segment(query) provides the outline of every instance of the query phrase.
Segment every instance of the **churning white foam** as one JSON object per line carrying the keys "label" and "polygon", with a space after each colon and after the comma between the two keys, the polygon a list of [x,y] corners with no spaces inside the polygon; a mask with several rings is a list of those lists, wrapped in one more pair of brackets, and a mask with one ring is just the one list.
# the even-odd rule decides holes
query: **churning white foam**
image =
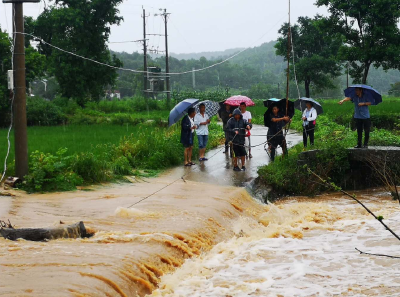
{"label": "churning white foam", "polygon": [[[238,220],[233,228],[239,233],[235,238],[217,245],[207,254],[195,259],[188,260],[175,273],[163,276],[161,286],[150,296],[186,297],[198,297],[285,296],[400,296],[400,260],[360,255],[355,248],[368,252],[400,256],[400,242],[394,239],[377,221],[372,219],[367,213],[351,202],[333,201],[327,203],[317,203],[309,202],[271,206],[258,222],[247,219]],[[370,200],[371,206],[377,214],[384,214],[387,224],[395,230],[400,230],[400,215],[392,211],[399,206],[390,201],[379,202]]]}

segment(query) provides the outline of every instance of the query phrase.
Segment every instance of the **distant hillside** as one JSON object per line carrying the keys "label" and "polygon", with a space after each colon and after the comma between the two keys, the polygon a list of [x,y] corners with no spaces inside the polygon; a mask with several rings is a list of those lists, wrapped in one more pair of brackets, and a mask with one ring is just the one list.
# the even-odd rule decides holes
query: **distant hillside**
{"label": "distant hillside", "polygon": [[[195,77],[195,90],[204,90],[217,87],[227,87],[238,90],[248,90],[253,86],[257,84],[269,85],[270,91],[269,95],[274,96],[283,96],[283,87],[286,83],[285,74],[286,64],[282,56],[276,56],[274,47],[276,43],[274,40],[256,47],[250,48],[243,52],[239,55],[227,62],[204,71],[196,72]],[[185,72],[206,67],[233,55],[242,49],[238,48],[219,52],[211,52],[180,54],[171,54],[170,63],[170,72]],[[368,83],[378,89],[384,94],[387,94],[392,84],[400,81],[400,72],[397,70],[390,70],[386,72],[381,69],[371,68]],[[120,71],[120,76],[117,88],[121,88],[121,92],[129,96],[142,89],[142,75],[135,75],[131,73]],[[123,62],[124,67],[132,69],[140,69],[143,65],[143,54],[135,52],[131,54],[113,52]],[[192,73],[180,75],[173,75],[171,78],[171,85],[173,90],[193,89]],[[322,94],[312,94],[316,96],[329,97],[341,97],[346,84],[346,78],[344,75],[336,80],[337,90],[327,91]],[[162,56],[152,56],[148,61],[150,66],[158,66],[165,70],[165,58]],[[295,86],[291,86],[294,91],[290,93],[296,94]]]}
{"label": "distant hillside", "polygon": [[224,51],[207,52],[193,53],[182,53],[184,54],[171,53],[170,55],[175,58],[179,60],[188,60],[193,59],[197,60],[201,58],[201,57],[205,57],[208,60],[213,60],[222,59],[226,57],[230,56],[244,49],[242,48],[236,48],[234,49],[228,49]]}

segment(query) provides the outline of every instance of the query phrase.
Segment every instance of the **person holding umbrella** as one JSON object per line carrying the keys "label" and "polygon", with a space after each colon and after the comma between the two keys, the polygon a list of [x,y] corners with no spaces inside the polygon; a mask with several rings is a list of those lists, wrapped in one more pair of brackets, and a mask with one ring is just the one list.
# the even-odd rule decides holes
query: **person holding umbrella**
{"label": "person holding umbrella", "polygon": [[228,104],[223,104],[223,106],[219,111],[219,115],[223,123],[223,129],[225,133],[225,149],[223,153],[227,154],[228,153],[229,143],[229,132],[227,126],[227,124],[229,120],[232,116],[232,112],[233,112],[232,108],[233,107]]}
{"label": "person holding umbrella", "polygon": [[[355,147],[357,149],[363,148],[368,148],[368,146],[370,135],[371,122],[370,117],[369,106],[371,105],[380,103],[383,100],[378,92],[370,87],[366,90],[361,86],[354,86],[345,90],[346,98],[340,101],[339,104],[341,105],[345,102],[351,101],[354,105],[354,118],[356,122],[357,127],[358,141]],[[365,132],[364,144],[362,147],[363,131]],[[380,100],[379,102],[379,97],[375,100],[373,96],[379,94]],[[372,93],[373,90],[376,93]]]}
{"label": "person holding umbrella", "polygon": [[[242,112],[238,109],[233,110],[233,116],[228,122],[227,126],[230,133],[230,141],[232,142],[234,155],[233,156],[234,167],[233,170],[236,171],[246,171],[245,162],[246,153],[245,146],[245,141],[246,131],[251,130],[252,124],[243,119]],[[241,170],[238,166],[238,161],[239,157],[241,160],[242,167]]]}
{"label": "person holding umbrella", "polygon": [[206,161],[208,160],[205,156],[206,147],[208,142],[208,134],[209,136],[208,126],[211,122],[208,116],[205,112],[206,108],[204,103],[199,104],[199,110],[200,112],[195,116],[194,120],[194,124],[196,125],[198,141],[199,143],[199,161]]}
{"label": "person holding umbrella", "polygon": [[314,136],[315,132],[316,120],[318,116],[317,110],[313,107],[313,103],[309,101],[306,101],[305,106],[306,104],[306,108],[305,108],[302,116],[303,124],[303,140],[304,148],[307,148],[308,140],[309,137],[310,139],[310,145],[313,146],[314,144]]}
{"label": "person holding umbrella", "polygon": [[184,161],[185,167],[189,167],[195,165],[197,165],[196,164],[192,162],[192,152],[193,148],[194,130],[197,128],[194,124],[194,118],[196,114],[194,108],[190,108],[188,109],[188,113],[183,119],[181,125],[181,142],[185,148],[184,153]]}
{"label": "person holding umbrella", "polygon": [[302,112],[303,128],[303,137],[304,149],[308,148],[307,147],[308,138],[310,138],[310,145],[314,145],[314,136],[315,132],[316,120],[318,116],[324,113],[322,105],[317,101],[311,98],[303,97],[295,101],[294,107]]}
{"label": "person holding umbrella", "polygon": [[[240,110],[242,114],[243,119],[249,123],[251,123],[252,120],[252,116],[250,112],[248,111],[247,110],[247,106],[245,102],[241,102],[240,105]],[[251,146],[250,131],[248,130],[246,134],[245,142],[246,146],[246,156],[249,156],[247,157],[252,158],[251,151]]]}
{"label": "person holding umbrella", "polygon": [[286,141],[285,136],[283,132],[285,125],[290,121],[290,117],[279,114],[279,108],[276,104],[272,108],[272,113],[270,117],[270,121],[269,128],[267,136],[271,157],[272,162],[275,160],[276,150],[281,145],[283,152],[284,157],[288,154]]}

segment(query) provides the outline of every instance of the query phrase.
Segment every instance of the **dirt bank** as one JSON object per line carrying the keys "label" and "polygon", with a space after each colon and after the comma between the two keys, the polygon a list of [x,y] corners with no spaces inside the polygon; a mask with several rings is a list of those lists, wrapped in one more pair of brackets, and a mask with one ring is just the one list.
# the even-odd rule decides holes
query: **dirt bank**
{"label": "dirt bank", "polygon": [[129,206],[171,182],[169,178],[163,177],[146,182],[99,187],[93,191],[81,191],[64,193],[37,195],[28,195],[17,192],[17,197],[0,197],[0,219],[9,219],[18,227],[35,227],[58,226],[61,222],[67,224],[83,220],[86,226],[97,232],[91,239],[71,239],[37,243],[20,240],[14,243],[0,238],[0,265],[1,269],[0,288],[0,296],[143,296],[156,288],[163,274],[173,271],[187,259],[208,251],[218,243],[240,234],[240,230],[235,230],[233,222],[242,216],[258,218],[263,211],[264,207],[251,198],[243,188],[224,187],[188,181],[179,181],[150,198],[131,208]]}

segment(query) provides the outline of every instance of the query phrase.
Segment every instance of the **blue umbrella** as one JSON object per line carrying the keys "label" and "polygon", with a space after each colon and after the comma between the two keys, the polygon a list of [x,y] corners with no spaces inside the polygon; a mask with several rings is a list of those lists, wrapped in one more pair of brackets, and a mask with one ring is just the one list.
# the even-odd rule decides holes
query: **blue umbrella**
{"label": "blue umbrella", "polygon": [[320,103],[313,99],[311,98],[303,97],[295,101],[294,106],[295,104],[295,108],[303,112],[306,108],[306,102],[311,102],[319,115],[323,114],[323,108]]}
{"label": "blue umbrella", "polygon": [[264,106],[268,108],[272,105],[276,104],[277,103],[283,99],[272,98],[264,101]]}
{"label": "blue umbrella", "polygon": [[185,116],[189,108],[193,107],[199,100],[200,99],[185,99],[179,103],[171,110],[169,118],[169,126],[171,126],[176,123],[184,116]]}
{"label": "blue umbrella", "polygon": [[356,88],[362,88],[363,90],[363,95],[365,99],[373,105],[377,105],[382,102],[382,97],[380,93],[378,91],[371,87],[367,85],[353,85],[345,90],[344,92],[346,97],[352,98],[356,97]]}

